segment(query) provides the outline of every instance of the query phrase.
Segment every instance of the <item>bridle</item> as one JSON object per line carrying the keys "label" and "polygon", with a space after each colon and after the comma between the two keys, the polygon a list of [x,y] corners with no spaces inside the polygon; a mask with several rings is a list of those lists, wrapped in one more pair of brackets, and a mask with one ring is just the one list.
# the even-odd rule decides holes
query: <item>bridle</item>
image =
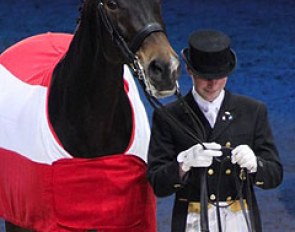
{"label": "bridle", "polygon": [[102,21],[105,27],[111,36],[112,40],[116,43],[120,50],[127,63],[132,70],[135,75],[139,80],[140,82],[144,82],[145,87],[144,90],[148,92],[151,96],[151,88],[150,81],[147,79],[143,68],[138,57],[137,58],[136,52],[139,48],[146,37],[155,32],[161,32],[165,33],[164,27],[158,23],[150,23],[137,32],[137,33],[132,40],[129,47],[124,38],[118,29],[116,28],[106,12],[102,0],[98,0],[98,9],[100,13]]}

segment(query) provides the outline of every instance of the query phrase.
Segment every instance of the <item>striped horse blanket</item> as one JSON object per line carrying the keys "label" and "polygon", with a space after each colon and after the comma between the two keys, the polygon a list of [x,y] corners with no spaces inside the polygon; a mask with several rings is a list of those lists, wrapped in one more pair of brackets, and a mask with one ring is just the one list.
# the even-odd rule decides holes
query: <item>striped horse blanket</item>
{"label": "striped horse blanket", "polygon": [[48,119],[47,108],[47,98],[50,81],[54,67],[65,54],[73,37],[69,34],[57,33],[47,33],[28,38],[15,44],[0,55],[0,216],[17,225],[37,231],[47,232],[72,231],[78,232],[93,230],[101,232],[156,232],[156,221],[155,217],[156,205],[154,194],[146,179],[146,160],[150,131],[147,116],[132,75],[127,67],[124,67],[124,74],[125,90],[129,98],[133,111],[133,130],[129,145],[124,153],[92,159],[75,158],[64,149],[56,136]]}

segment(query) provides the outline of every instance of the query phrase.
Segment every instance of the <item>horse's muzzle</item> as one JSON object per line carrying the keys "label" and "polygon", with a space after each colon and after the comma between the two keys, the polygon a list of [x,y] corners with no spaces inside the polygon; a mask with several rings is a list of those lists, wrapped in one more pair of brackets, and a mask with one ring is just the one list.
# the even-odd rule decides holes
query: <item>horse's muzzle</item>
{"label": "horse's muzzle", "polygon": [[151,87],[152,90],[153,88],[153,93],[154,97],[161,98],[169,96],[174,94],[177,88],[177,81],[180,75],[180,65],[179,61],[175,58],[171,58],[170,62],[167,63],[160,59],[155,59],[151,61],[148,67],[147,74]]}

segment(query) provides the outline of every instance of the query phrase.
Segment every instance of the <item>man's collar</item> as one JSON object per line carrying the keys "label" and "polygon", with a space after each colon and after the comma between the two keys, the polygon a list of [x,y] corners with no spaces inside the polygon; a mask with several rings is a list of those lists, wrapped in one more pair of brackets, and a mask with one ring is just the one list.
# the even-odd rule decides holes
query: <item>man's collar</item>
{"label": "man's collar", "polygon": [[215,99],[213,100],[215,101],[210,102],[206,100],[201,96],[199,94],[195,89],[194,86],[192,90],[192,94],[194,98],[194,99],[197,103],[200,108],[203,112],[207,112],[212,109],[219,110],[225,95],[225,93],[224,89],[220,92],[219,96]]}

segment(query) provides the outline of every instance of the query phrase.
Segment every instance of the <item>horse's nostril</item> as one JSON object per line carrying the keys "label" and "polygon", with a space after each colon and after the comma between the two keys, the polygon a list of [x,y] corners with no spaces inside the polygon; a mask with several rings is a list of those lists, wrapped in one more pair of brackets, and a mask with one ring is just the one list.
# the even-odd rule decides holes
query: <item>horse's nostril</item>
{"label": "horse's nostril", "polygon": [[156,80],[161,77],[165,69],[165,65],[161,61],[157,60],[153,60],[150,64],[149,68],[150,76],[155,78]]}
{"label": "horse's nostril", "polygon": [[150,62],[148,69],[148,75],[150,79],[151,84],[159,91],[171,91],[175,86],[175,82],[177,77],[177,73],[173,64],[173,62],[165,62],[164,60],[158,59],[154,59],[154,60]]}

